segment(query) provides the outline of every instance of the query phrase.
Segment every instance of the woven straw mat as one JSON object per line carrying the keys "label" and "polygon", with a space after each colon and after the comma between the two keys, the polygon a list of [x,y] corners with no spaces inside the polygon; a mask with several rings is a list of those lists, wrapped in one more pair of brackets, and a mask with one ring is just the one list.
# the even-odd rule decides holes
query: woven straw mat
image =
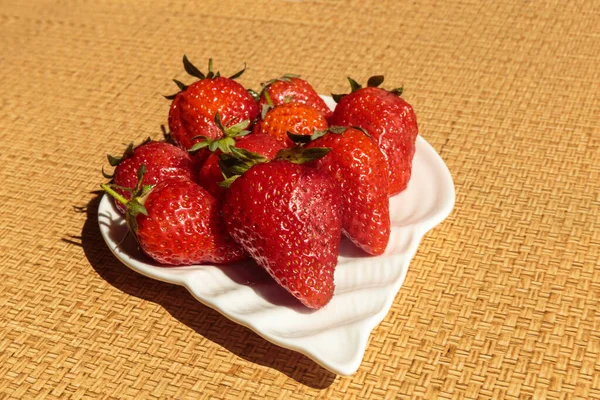
{"label": "woven straw mat", "polygon": [[[371,398],[486,399],[600,399],[600,1],[480,1],[432,2],[309,0],[202,1],[91,1],[5,0],[0,2],[0,135],[0,399],[172,399],[195,398],[254,399],[367,399]],[[303,355],[272,344],[194,300],[184,288],[145,278],[120,264],[104,244],[97,227],[98,191],[106,153],[118,153],[126,142],[161,137],[160,126],[166,122],[169,104],[161,95],[175,91],[171,78],[187,79],[180,60],[184,53],[203,65],[210,56],[220,71],[234,73],[247,61],[248,69],[239,82],[255,89],[266,80],[288,72],[300,74],[322,94],[346,92],[348,75],[363,83],[370,75],[385,74],[387,88],[405,86],[404,98],[416,108],[421,133],[447,163],[456,184],[456,207],[450,216],[424,238],[387,316],[371,335],[362,364],[354,376],[344,377],[328,372]]]}

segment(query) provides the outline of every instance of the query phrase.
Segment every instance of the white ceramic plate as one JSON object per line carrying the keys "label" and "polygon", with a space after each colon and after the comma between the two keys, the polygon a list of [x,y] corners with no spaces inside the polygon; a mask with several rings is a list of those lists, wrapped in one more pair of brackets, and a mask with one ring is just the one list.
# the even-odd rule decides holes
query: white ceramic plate
{"label": "white ceramic plate", "polygon": [[[444,162],[431,146],[420,135],[417,140],[412,177],[406,190],[390,199],[390,209],[392,226],[390,241],[384,254],[376,257],[368,256],[358,250],[346,239],[342,241],[341,252],[335,274],[335,293],[330,303],[321,310],[313,311],[303,306],[270,278],[264,271],[250,261],[226,266],[203,265],[180,267],[161,267],[139,251],[133,240],[122,240],[127,230],[126,223],[107,194],[101,199],[98,216],[101,233],[111,251],[128,267],[148,277],[186,287],[196,299],[234,321],[251,329],[270,342],[303,353],[330,371],[343,375],[352,375],[360,366],[370,333],[384,318],[404,280],[409,265],[424,234],[446,218],[454,207],[455,191],[451,176]],[[324,97],[331,106],[332,99]]]}

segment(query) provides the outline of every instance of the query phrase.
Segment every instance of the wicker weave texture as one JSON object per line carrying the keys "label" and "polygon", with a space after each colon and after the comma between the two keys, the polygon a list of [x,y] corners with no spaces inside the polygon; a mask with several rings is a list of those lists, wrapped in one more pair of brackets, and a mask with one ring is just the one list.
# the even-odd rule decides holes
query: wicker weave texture
{"label": "wicker weave texture", "polygon": [[[171,0],[147,2],[8,0],[0,2],[0,88],[0,329],[0,399],[174,398],[279,399],[325,398],[330,399],[397,398],[463,399],[559,399],[600,398],[600,5],[599,1],[481,1],[434,2],[310,0],[304,1],[206,1],[199,3]],[[372,334],[363,363],[352,378],[333,375],[298,353],[277,347],[194,300],[184,289],[145,278],[120,265],[103,243],[97,228],[98,187],[106,152],[119,153],[125,143],[161,136],[160,125],[166,123],[169,104],[161,95],[173,92],[172,78],[187,80],[179,59],[186,53],[199,64],[212,57],[218,70],[231,74],[249,63],[240,83],[258,89],[259,83],[287,72],[302,74],[321,94],[344,92],[348,74],[363,83],[370,75],[385,74],[388,87],[405,86],[405,97],[417,110],[421,134],[437,149],[454,176],[457,194],[456,208],[447,220],[424,238],[389,314]]]}

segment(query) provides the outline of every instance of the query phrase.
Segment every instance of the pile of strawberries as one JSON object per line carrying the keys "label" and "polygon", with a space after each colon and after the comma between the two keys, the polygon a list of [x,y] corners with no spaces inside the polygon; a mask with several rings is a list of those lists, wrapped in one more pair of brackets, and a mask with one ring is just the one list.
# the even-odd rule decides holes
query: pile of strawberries
{"label": "pile of strawberries", "polygon": [[112,181],[101,186],[115,199],[142,251],[162,265],[169,266],[209,263],[230,263],[251,257],[281,285],[308,307],[318,309],[329,303],[334,291],[334,275],[342,234],[369,255],[383,254],[390,237],[389,197],[405,189],[409,180],[418,131],[416,117],[411,106],[400,97],[401,89],[388,91],[379,87],[384,77],[373,76],[364,88],[350,78],[351,94],[333,96],[338,105],[332,112],[309,83],[292,74],[263,83],[260,94],[245,88],[235,80],[244,70],[230,77],[212,72],[212,60],[205,75],[184,56],[183,61],[186,72],[198,80],[189,85],[175,81],[181,91],[167,98],[172,100],[168,119],[170,132],[164,141],[147,141],[136,147],[130,145],[121,157],[107,157],[115,172],[105,176]]}

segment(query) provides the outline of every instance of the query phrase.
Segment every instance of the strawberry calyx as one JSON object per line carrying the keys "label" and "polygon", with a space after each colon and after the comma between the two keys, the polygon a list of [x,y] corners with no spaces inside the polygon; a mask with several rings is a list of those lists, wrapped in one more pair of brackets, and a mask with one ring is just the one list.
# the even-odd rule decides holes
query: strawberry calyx
{"label": "strawberry calyx", "polygon": [[235,138],[244,136],[249,134],[251,131],[247,129],[250,125],[250,120],[244,120],[228,127],[224,126],[219,112],[217,112],[214,119],[216,126],[220,129],[223,134],[220,138],[214,139],[204,136],[196,136],[191,139],[202,139],[190,147],[187,151],[193,153],[199,150],[207,147],[211,152],[215,152],[218,149],[225,153],[229,153],[231,147],[235,146]]}
{"label": "strawberry calyx", "polygon": [[256,102],[258,102],[260,98],[260,94],[254,90],[252,89],[247,89],[247,91],[252,97]]}
{"label": "strawberry calyx", "polygon": [[190,75],[199,79],[200,80],[207,79],[211,79],[215,77],[219,77],[221,73],[217,72],[213,72],[213,62],[212,58],[209,58],[208,68],[208,72],[209,73],[205,74],[198,69],[187,57],[184,53],[183,60],[184,68],[186,72]]}
{"label": "strawberry calyx", "polygon": [[[149,137],[137,146],[132,142],[128,145],[123,153],[119,156],[114,156],[110,154],[107,154],[107,158],[110,166],[115,167],[119,165],[122,161],[132,156],[135,149],[152,141],[153,140]],[[105,178],[109,179],[113,179],[114,174],[109,174],[105,172],[104,167],[102,167],[102,174]]]}
{"label": "strawberry calyx", "polygon": [[271,79],[267,81],[260,84],[263,89],[264,93],[268,87],[269,86],[277,81],[290,82],[292,78],[299,78],[300,76],[299,74],[287,73],[280,77]]}
{"label": "strawberry calyx", "polygon": [[[270,85],[278,81],[287,82],[291,82],[291,78],[299,78],[301,75],[288,73],[280,77],[269,80],[270,81],[262,82],[261,85],[262,89],[260,93],[256,93],[255,91],[251,91],[256,95],[255,99],[258,101],[262,96],[265,100],[265,104],[262,105],[261,115],[261,119],[264,119],[265,115],[270,109],[274,107],[274,104],[272,100],[268,89]],[[292,96],[285,96],[283,99],[283,103],[293,102],[294,100]]]}
{"label": "strawberry calyx", "polygon": [[219,154],[219,166],[225,179],[219,183],[220,187],[229,188],[234,181],[252,167],[257,164],[278,160],[284,160],[296,164],[301,164],[319,159],[325,156],[332,149],[324,147],[305,148],[301,147],[285,148],[278,151],[274,158],[270,160],[259,154],[241,148],[231,147],[229,153],[223,153]]}
{"label": "strawberry calyx", "polygon": [[171,144],[175,146],[178,146],[177,142],[175,141],[173,137],[172,132],[168,131],[165,125],[161,125],[161,129],[163,136],[164,142]]}
{"label": "strawberry calyx", "polygon": [[[144,202],[154,185],[143,185],[142,181],[147,169],[145,164],[142,164],[137,172],[137,183],[135,189],[128,188],[114,184],[101,184],[102,189],[110,195],[117,201],[126,206],[126,221],[131,231],[135,233],[138,229],[137,218],[138,214],[148,215],[147,209],[144,206]],[[125,190],[131,193],[131,199],[129,200],[118,193],[115,189]]]}
{"label": "strawberry calyx", "polygon": [[[384,79],[384,75],[376,75],[370,77],[367,82],[367,87],[379,87],[383,83]],[[350,84],[351,90],[350,94],[362,88],[364,87],[356,81],[350,77],[347,78]],[[403,92],[403,87],[398,87],[400,88],[395,88],[391,90],[386,90],[389,92],[397,96],[401,96]],[[331,96],[337,104],[343,97],[348,94],[333,94],[332,92]]]}
{"label": "strawberry calyx", "polygon": [[286,132],[289,139],[297,145],[301,146],[309,143],[325,135],[328,131],[327,129],[323,130],[316,130],[315,128],[312,135],[303,135],[295,134],[289,131]]}
{"label": "strawberry calyx", "polygon": [[[239,164],[231,162],[235,160],[247,165],[251,166],[260,163],[268,162],[268,159],[260,154],[241,148],[234,147],[229,154],[225,153],[220,155],[220,159],[224,161],[229,168],[224,168],[227,172],[232,172],[240,174],[246,171],[239,168]],[[233,174],[230,173],[229,176]]]}
{"label": "strawberry calyx", "polygon": [[263,106],[261,108],[260,119],[264,120],[267,114],[270,110],[274,108],[274,104],[270,95],[267,91],[263,91],[262,96],[264,96],[265,101],[266,103],[261,105]]}
{"label": "strawberry calyx", "polygon": [[[211,79],[217,78],[221,76],[220,72],[213,72],[213,62],[212,58],[209,58],[208,67],[208,73],[204,73],[191,62],[184,53],[183,58],[183,63],[185,71],[191,76],[197,78],[198,80]],[[173,79],[173,82],[177,85],[180,90],[176,94],[168,95],[162,96],[169,100],[173,100],[178,94],[186,90],[189,86],[176,79]],[[241,76],[245,72],[246,68],[246,63],[244,63],[244,68],[227,78],[230,79],[235,79]]]}
{"label": "strawberry calyx", "polygon": [[331,148],[325,147],[303,148],[304,147],[296,147],[292,148],[285,148],[279,151],[273,160],[285,160],[295,164],[302,164],[307,162],[314,161],[323,157],[328,154],[331,150]]}
{"label": "strawberry calyx", "polygon": [[[293,74],[286,74],[281,77],[269,80],[269,81],[261,83],[263,87],[262,91],[259,94],[254,91],[251,93],[257,101],[262,97],[265,99],[265,103],[262,104],[261,113],[261,119],[264,120],[267,112],[275,106],[269,93],[268,88],[273,82],[280,81],[289,82],[293,78],[297,78],[301,75]],[[291,96],[284,96],[283,103],[289,103],[294,101],[294,98]]]}
{"label": "strawberry calyx", "polygon": [[253,166],[260,163],[268,162],[267,158],[259,154],[240,148],[234,147],[230,147],[229,152],[219,154],[218,164],[224,177],[224,181],[217,183],[224,188],[229,188],[235,179],[236,179]]}
{"label": "strawberry calyx", "polygon": [[371,137],[371,136],[365,128],[359,126],[353,125],[349,125],[351,126],[333,126],[329,127],[329,132],[336,134],[343,134],[346,130],[350,128],[353,129],[358,130],[364,133],[367,137]]}
{"label": "strawberry calyx", "polygon": [[312,135],[299,135],[288,131],[287,134],[288,138],[296,144],[300,146],[307,144],[329,133],[338,134],[343,134],[347,129],[351,128],[359,130],[369,137],[370,137],[367,131],[363,128],[355,126],[331,126],[325,130],[315,130]]}

